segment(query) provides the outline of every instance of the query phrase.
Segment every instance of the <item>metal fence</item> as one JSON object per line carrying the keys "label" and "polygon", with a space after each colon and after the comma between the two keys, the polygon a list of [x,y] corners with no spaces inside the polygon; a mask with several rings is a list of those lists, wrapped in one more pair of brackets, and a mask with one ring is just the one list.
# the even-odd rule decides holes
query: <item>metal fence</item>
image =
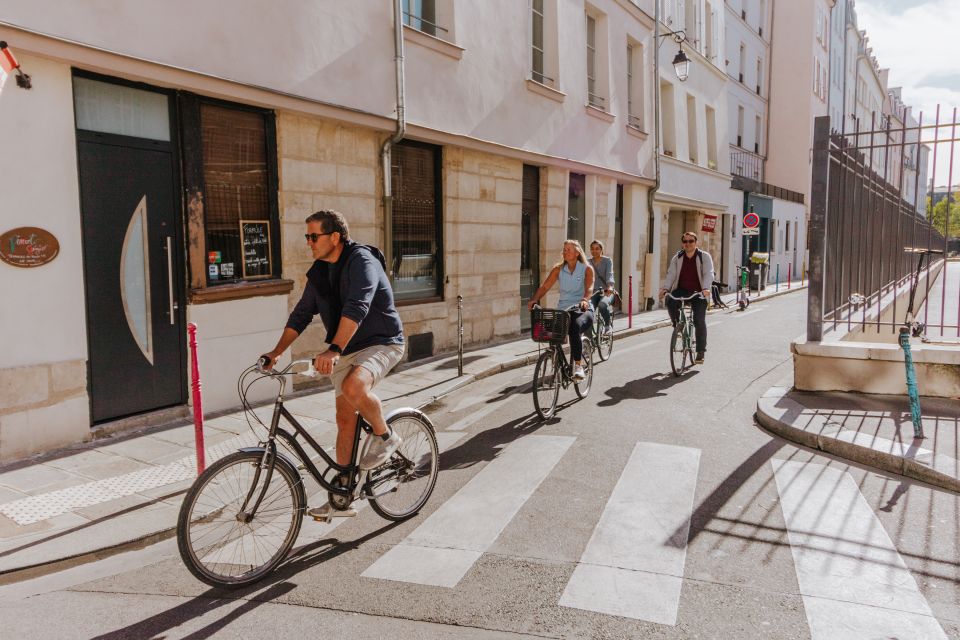
{"label": "metal fence", "polygon": [[[890,120],[851,132],[831,133],[829,116],[815,120],[809,248],[810,280],[807,331],[807,340],[820,341],[825,331],[871,327],[895,333],[903,323],[910,286],[935,287],[929,298],[936,299],[939,317],[932,317],[928,304],[920,321],[946,335],[948,328],[960,335],[955,308],[960,310],[960,294],[947,287],[948,273],[943,258],[949,254],[948,233],[958,226],[957,211],[928,209],[928,184],[935,175],[943,175],[943,162],[949,162],[947,185],[952,184],[954,150],[960,150],[956,110],[946,124],[938,108],[934,124],[925,124],[921,113],[919,122],[892,126]],[[950,273],[959,268],[959,263],[950,263]],[[925,260],[922,270],[917,268],[921,255]]]}

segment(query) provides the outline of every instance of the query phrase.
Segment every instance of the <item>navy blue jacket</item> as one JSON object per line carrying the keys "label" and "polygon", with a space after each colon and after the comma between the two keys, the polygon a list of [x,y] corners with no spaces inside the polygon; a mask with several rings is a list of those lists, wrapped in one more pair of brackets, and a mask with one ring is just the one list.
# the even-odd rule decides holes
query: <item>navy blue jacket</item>
{"label": "navy blue jacket", "polygon": [[319,314],[327,332],[325,341],[330,344],[335,337],[341,316],[359,323],[358,329],[348,344],[342,349],[345,355],[376,345],[403,344],[404,340],[401,321],[395,305],[391,286],[381,263],[370,249],[349,239],[338,261],[332,264],[317,259],[307,273],[307,284],[300,300],[291,313],[286,326],[300,333],[310,324],[314,316]]}

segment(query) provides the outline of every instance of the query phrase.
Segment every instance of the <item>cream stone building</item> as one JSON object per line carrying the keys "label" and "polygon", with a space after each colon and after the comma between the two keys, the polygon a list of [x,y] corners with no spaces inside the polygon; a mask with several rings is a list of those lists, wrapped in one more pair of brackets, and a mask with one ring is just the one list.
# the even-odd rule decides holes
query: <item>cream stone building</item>
{"label": "cream stone building", "polygon": [[[6,40],[34,81],[30,91],[7,84],[0,96],[0,207],[3,230],[39,227],[59,240],[60,252],[51,262],[27,270],[0,263],[0,286],[11,301],[0,309],[6,341],[0,359],[0,460],[10,460],[87,439],[96,433],[185,416],[189,408],[188,322],[197,324],[205,411],[236,407],[235,383],[240,372],[273,345],[304,285],[311,258],[303,238],[303,218],[319,208],[335,208],[347,214],[356,239],[382,247],[387,256],[412,359],[451,350],[457,343],[457,297],[463,297],[465,342],[474,345],[515,337],[524,329],[524,301],[558,258],[563,238],[602,239],[615,260],[622,290],[631,275],[638,296],[658,241],[648,233],[647,195],[654,182],[653,3],[622,0],[487,0],[477,3],[431,0],[405,3],[401,25],[390,2],[310,3],[267,13],[253,0],[149,3],[12,0],[0,11],[0,40]],[[692,98],[698,117],[673,119],[679,139],[694,129],[698,152],[667,159],[659,214],[723,210],[711,185],[726,173],[726,157],[716,150],[725,133],[718,43],[699,30],[695,79],[674,100],[680,113]],[[324,329],[315,322],[294,346],[293,357],[323,349]],[[683,175],[695,176],[705,187],[687,195]],[[664,234],[674,218],[657,218],[655,233]]]}

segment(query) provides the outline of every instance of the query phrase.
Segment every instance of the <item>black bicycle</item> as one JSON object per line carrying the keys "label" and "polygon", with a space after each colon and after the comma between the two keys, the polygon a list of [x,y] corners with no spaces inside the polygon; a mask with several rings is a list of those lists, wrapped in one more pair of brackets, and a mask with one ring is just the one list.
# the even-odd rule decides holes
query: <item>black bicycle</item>
{"label": "black bicycle", "polygon": [[573,363],[567,357],[564,351],[564,342],[568,335],[570,316],[568,310],[535,308],[531,312],[531,335],[534,341],[548,344],[547,348],[539,356],[534,370],[533,389],[533,399],[536,412],[541,419],[546,420],[553,416],[556,410],[560,387],[565,389],[572,383],[579,399],[583,399],[588,395],[592,382],[593,373],[591,339],[586,335],[582,336],[583,346],[582,364],[586,378],[578,381],[573,376]]}
{"label": "black bicycle", "polygon": [[[248,585],[266,576],[284,560],[297,538],[307,506],[307,497],[301,472],[305,470],[327,492],[331,509],[323,519],[356,513],[348,508],[356,500],[368,499],[372,510],[385,519],[399,521],[415,515],[429,499],[437,479],[439,454],[433,425],[424,413],[412,408],[396,409],[386,416],[386,423],[403,438],[400,446],[387,462],[374,469],[360,469],[359,462],[371,440],[372,428],[358,415],[350,462],[345,467],[336,463],[283,405],[283,395],[288,377],[294,374],[317,375],[311,360],[297,360],[279,372],[264,370],[268,363],[263,357],[256,366],[248,368],[238,380],[238,393],[247,416],[269,430],[266,437],[258,446],[241,449],[215,462],[199,476],[185,496],[177,523],[178,546],[182,560],[193,575],[210,586],[234,588]],[[280,382],[269,427],[262,424],[245,397],[251,384],[266,377]],[[320,471],[305,450],[304,444],[319,455],[327,467]],[[294,427],[293,433],[280,427],[281,417]],[[361,451],[361,431],[371,435],[366,438]],[[278,442],[294,459],[278,449]],[[307,365],[306,372],[298,371],[301,365]]]}
{"label": "black bicycle", "polygon": [[[596,316],[590,335],[591,346],[598,354],[600,361],[606,361],[612,356],[613,345],[614,341],[612,327],[612,323],[608,325],[603,318],[603,314],[597,309]],[[615,292],[611,299],[619,294]]]}

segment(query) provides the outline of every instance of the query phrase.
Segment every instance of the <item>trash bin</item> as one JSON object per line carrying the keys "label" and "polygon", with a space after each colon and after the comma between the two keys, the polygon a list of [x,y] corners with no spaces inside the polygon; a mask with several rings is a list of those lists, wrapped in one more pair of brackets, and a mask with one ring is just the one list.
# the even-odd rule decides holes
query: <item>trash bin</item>
{"label": "trash bin", "polygon": [[768,279],[769,265],[769,253],[763,252],[753,252],[750,257],[750,288],[757,291],[764,290]]}

